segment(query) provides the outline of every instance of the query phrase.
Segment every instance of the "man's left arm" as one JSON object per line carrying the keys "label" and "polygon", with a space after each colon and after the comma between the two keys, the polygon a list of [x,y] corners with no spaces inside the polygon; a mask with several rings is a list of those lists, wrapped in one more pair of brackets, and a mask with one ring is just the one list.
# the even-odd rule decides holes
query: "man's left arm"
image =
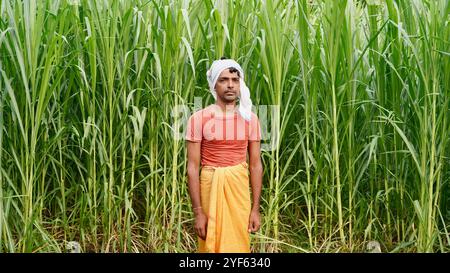
{"label": "man's left arm", "polygon": [[260,151],[260,141],[248,141],[249,160],[249,164],[250,178],[252,193],[252,207],[249,219],[248,232],[256,232],[259,230],[261,222],[260,217],[260,200],[262,185],[263,168],[262,165]]}

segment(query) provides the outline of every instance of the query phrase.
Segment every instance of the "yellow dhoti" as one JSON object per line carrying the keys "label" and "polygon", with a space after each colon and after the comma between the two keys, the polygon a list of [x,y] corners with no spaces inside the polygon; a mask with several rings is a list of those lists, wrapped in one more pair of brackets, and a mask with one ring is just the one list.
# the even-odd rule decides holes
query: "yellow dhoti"
{"label": "yellow dhoti", "polygon": [[245,161],[237,165],[225,167],[211,167],[207,166],[202,168],[200,178],[201,204],[208,218],[207,235],[205,241],[198,237],[199,245],[198,251],[202,253],[229,253],[233,252],[250,253],[250,239],[248,229],[248,222],[251,208],[249,182],[248,164]]}

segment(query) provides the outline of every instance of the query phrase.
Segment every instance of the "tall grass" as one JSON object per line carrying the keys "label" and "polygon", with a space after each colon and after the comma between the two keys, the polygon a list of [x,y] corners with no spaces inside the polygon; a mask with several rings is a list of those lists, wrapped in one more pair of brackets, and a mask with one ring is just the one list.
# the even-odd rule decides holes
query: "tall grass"
{"label": "tall grass", "polygon": [[183,121],[173,111],[177,105],[187,105],[191,111],[214,102],[207,89],[205,74],[213,60],[225,56],[237,59],[243,66],[255,105],[275,105],[269,115],[263,153],[264,173],[262,204],[262,228],[252,239],[252,250],[264,252],[304,252],[364,251],[368,240],[380,241],[383,251],[400,252],[449,251],[450,195],[450,124],[447,117],[450,113],[450,59],[449,0],[379,1],[375,0],[221,1],[118,0],[100,1],[0,0],[0,252],[23,252],[64,251],[66,241],[79,240],[84,251],[107,252],[190,252],[196,250],[196,237],[192,227],[192,213],[187,189],[185,143],[173,133],[183,126]]}

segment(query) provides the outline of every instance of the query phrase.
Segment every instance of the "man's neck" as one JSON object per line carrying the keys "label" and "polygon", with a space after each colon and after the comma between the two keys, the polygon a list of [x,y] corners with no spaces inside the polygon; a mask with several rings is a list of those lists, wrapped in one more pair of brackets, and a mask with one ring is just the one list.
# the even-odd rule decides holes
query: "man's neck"
{"label": "man's neck", "polygon": [[236,102],[229,103],[225,103],[221,101],[216,101],[216,103],[215,104],[217,109],[224,113],[230,113],[235,111],[236,109]]}

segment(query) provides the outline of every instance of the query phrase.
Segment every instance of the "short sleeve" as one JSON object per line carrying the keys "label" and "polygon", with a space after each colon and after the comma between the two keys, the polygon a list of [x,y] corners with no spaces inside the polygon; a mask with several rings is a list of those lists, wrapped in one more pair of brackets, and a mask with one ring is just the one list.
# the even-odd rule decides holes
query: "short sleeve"
{"label": "short sleeve", "polygon": [[258,119],[257,115],[256,115],[252,113],[252,116],[249,125],[249,141],[261,141],[261,131],[259,119]]}
{"label": "short sleeve", "polygon": [[194,142],[201,142],[202,138],[202,115],[198,112],[196,113],[195,113],[188,119],[186,133],[186,140]]}

